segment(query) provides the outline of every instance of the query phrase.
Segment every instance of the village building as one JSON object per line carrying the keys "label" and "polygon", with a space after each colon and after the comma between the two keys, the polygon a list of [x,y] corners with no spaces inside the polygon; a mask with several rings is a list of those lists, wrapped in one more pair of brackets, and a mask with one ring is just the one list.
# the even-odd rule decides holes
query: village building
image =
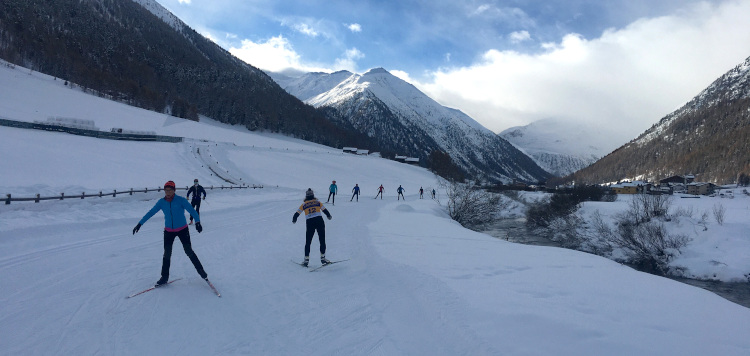
{"label": "village building", "polygon": [[706,195],[713,194],[716,188],[716,184],[705,182],[694,182],[687,185],[687,193],[694,195]]}
{"label": "village building", "polygon": [[660,184],[668,184],[672,183],[679,184],[688,184],[693,182],[695,177],[693,176],[695,175],[675,175],[670,177],[660,180]]}
{"label": "village building", "polygon": [[652,184],[641,181],[635,181],[633,182],[625,182],[616,184],[609,187],[617,194],[635,194],[643,192],[647,190],[651,187]]}

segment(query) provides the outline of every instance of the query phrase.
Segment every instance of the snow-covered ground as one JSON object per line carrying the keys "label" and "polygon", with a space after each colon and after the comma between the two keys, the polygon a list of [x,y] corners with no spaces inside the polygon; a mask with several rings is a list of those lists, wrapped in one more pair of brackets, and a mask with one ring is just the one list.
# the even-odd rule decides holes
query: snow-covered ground
{"label": "snow-covered ground", "polygon": [[[178,245],[173,252],[171,276],[183,280],[129,300],[123,297],[152,285],[159,277],[162,251],[162,215],[158,213],[134,236],[130,230],[159,197],[159,193],[0,205],[0,355],[142,354],[374,355],[749,355],[750,310],[704,290],[632,270],[610,260],[571,250],[513,244],[468,230],[449,219],[435,200],[417,198],[418,187],[435,187],[434,176],[424,169],[377,158],[341,154],[335,149],[278,136],[249,133],[206,120],[195,124],[85,95],[37,73],[2,67],[0,71],[0,116],[23,121],[43,120],[52,115],[95,120],[99,128],[119,127],[208,140],[175,144],[109,141],[58,133],[0,127],[0,193],[22,196],[158,186],[171,179],[184,186],[197,177],[204,186],[222,184],[194,154],[198,145],[216,159],[216,165],[249,183],[262,183],[266,188],[254,190],[210,190],[200,212],[204,230],[200,235],[191,227],[193,247],[223,298],[212,295]],[[309,186],[324,200],[331,180],[336,180],[340,190],[335,205],[327,204],[334,218],[326,222],[329,259],[352,259],[311,274],[289,261],[303,258],[304,224],[290,222]],[[747,226],[727,213],[726,227],[737,223],[737,232],[747,234]],[[359,202],[348,201],[355,182],[364,190]],[[405,186],[407,202],[393,200],[398,184]],[[381,183],[387,188],[384,200],[372,199]],[[311,256],[316,266],[318,241],[314,241]],[[748,258],[742,249],[726,253]]]}
{"label": "snow-covered ground", "polygon": [[[669,265],[674,269],[685,269],[685,277],[730,282],[748,282],[750,277],[750,214],[750,196],[743,193],[743,188],[722,189],[714,196],[696,196],[684,194],[672,195],[669,213],[670,221],[663,222],[669,233],[683,235],[689,238],[690,242]],[[616,216],[627,210],[633,195],[619,195],[617,201],[612,203],[602,202],[585,202],[579,212],[589,224],[595,212],[599,212],[603,219],[613,227]],[[715,211],[723,211],[718,222]],[[586,228],[592,228],[588,223]]]}

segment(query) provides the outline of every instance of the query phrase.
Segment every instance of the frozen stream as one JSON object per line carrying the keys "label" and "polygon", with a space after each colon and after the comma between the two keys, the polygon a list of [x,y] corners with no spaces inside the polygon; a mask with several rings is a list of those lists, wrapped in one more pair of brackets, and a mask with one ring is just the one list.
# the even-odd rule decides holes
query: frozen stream
{"label": "frozen stream", "polygon": [[[526,229],[524,218],[516,218],[514,219],[501,219],[492,224],[482,227],[481,232],[497,238],[512,242],[530,245],[560,247],[560,245],[554,241],[548,239],[531,233]],[[708,290],[726,299],[738,304],[750,308],[750,283],[740,282],[729,282],[698,280],[694,279],[674,277],[667,277],[674,280]]]}

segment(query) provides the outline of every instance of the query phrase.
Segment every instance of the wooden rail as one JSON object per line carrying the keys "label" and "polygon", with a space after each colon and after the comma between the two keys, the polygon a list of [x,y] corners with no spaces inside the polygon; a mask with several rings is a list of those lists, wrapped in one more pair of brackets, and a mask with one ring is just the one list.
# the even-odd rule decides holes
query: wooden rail
{"label": "wooden rail", "polygon": [[[66,195],[62,193],[58,196],[53,196],[41,197],[39,193],[34,197],[13,198],[11,194],[6,194],[5,204],[8,205],[12,202],[33,201],[37,203],[43,200],[83,199],[89,197],[107,197],[111,196],[114,197],[125,194],[132,195],[136,193],[160,192],[164,188],[158,187],[151,189],[147,188],[140,190],[136,190],[132,189],[121,191],[114,190],[111,192],[104,193],[103,191],[99,191],[99,193],[87,194],[84,192],[74,195]],[[263,188],[263,185],[252,185],[232,186],[234,185],[226,186],[222,185],[220,186],[215,186],[205,187],[203,188],[208,190],[221,189],[247,189],[251,188],[254,189]],[[189,187],[183,188],[176,188],[176,190],[183,190],[187,191]]]}

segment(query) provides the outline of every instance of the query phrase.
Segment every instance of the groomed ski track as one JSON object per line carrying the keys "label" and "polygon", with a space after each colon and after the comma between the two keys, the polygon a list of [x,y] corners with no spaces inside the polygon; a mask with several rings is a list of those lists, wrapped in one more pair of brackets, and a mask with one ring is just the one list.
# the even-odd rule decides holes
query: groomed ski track
{"label": "groomed ski track", "polygon": [[[370,199],[327,206],[335,218],[327,223],[328,257],[348,257],[352,260],[312,274],[287,262],[289,258],[303,256],[304,222],[291,224],[291,216],[301,201],[298,193],[267,189],[237,196],[213,194],[212,201],[244,199],[247,205],[217,210],[204,206],[202,216],[205,231],[199,235],[191,225],[192,244],[214,284],[224,293],[218,299],[197,274],[176,240],[172,259],[171,276],[185,279],[133,299],[124,299],[129,294],[152,284],[158,279],[162,252],[160,215],[153,218],[134,237],[131,232],[135,219],[120,219],[88,224],[73,223],[14,231],[14,238],[2,243],[31,245],[26,236],[43,236],[22,252],[12,256],[1,252],[0,265],[4,288],[0,300],[5,311],[1,321],[8,326],[1,348],[10,354],[44,354],[52,350],[61,354],[297,354],[306,350],[311,354],[419,354],[424,353],[481,354],[491,351],[474,336],[463,331],[459,304],[444,297],[452,293],[418,272],[393,264],[379,254],[366,225],[376,222],[379,206],[402,204]],[[313,243],[310,266],[317,266],[318,242]],[[406,313],[409,321],[422,320],[421,325],[399,325]],[[427,208],[435,203],[423,201],[418,204]],[[181,340],[201,340],[182,346]],[[43,316],[31,319],[43,308]],[[150,201],[136,203],[146,208]],[[371,335],[365,341],[358,336]]]}

